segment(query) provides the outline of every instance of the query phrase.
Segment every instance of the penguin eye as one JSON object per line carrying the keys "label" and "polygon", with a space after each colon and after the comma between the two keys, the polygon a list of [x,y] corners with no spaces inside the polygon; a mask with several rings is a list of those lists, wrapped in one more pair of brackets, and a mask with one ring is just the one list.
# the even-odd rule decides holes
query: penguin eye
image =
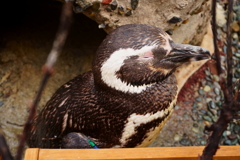
{"label": "penguin eye", "polygon": [[144,53],[141,57],[141,59],[146,60],[150,60],[154,58],[153,52],[151,51],[146,51],[148,52],[144,52]]}
{"label": "penguin eye", "polygon": [[145,59],[150,59],[154,57],[152,57],[142,57]]}

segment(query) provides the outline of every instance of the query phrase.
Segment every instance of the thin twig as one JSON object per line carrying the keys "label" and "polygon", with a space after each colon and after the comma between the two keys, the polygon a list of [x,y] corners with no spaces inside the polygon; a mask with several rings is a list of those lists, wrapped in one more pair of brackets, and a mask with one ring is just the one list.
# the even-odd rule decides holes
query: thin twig
{"label": "thin twig", "polygon": [[212,25],[213,41],[214,47],[214,51],[216,58],[216,63],[218,74],[219,75],[221,75],[223,73],[222,70],[220,56],[220,54],[217,43],[217,31],[216,27],[217,29],[216,18],[216,0],[212,0],[212,23],[211,21]]}
{"label": "thin twig", "polygon": [[71,22],[72,14],[72,2],[70,1],[64,4],[62,11],[60,26],[55,38],[51,52],[50,52],[46,63],[43,69],[44,76],[41,82],[40,87],[37,93],[36,97],[34,101],[30,107],[30,111],[29,116],[25,125],[23,131],[17,152],[16,160],[20,160],[23,153],[25,141],[29,135],[29,130],[31,129],[32,125],[31,125],[34,118],[35,117],[36,109],[42,93],[45,87],[48,80],[51,76],[53,72],[53,67],[56,62],[59,55],[64,45],[70,26]]}
{"label": "thin twig", "polygon": [[227,98],[228,102],[232,100],[233,96],[233,88],[232,84],[233,72],[232,68],[233,64],[232,51],[232,29],[231,24],[233,16],[233,0],[229,0],[228,3],[228,8],[227,25],[227,87],[229,94],[225,96],[230,96],[228,97]]}
{"label": "thin twig", "polygon": [[215,155],[218,148],[219,148],[219,144],[222,134],[226,129],[228,125],[228,124],[233,118],[231,110],[227,110],[225,105],[224,107],[223,105],[223,109],[222,109],[219,117],[217,121],[209,127],[206,127],[206,130],[211,131],[206,146],[203,151],[203,153],[201,157],[201,160],[212,160],[213,156]]}
{"label": "thin twig", "polygon": [[228,101],[228,90],[226,88],[224,75],[221,64],[220,53],[218,48],[217,39],[217,32],[216,15],[216,0],[212,0],[212,27],[213,39],[214,51],[216,58],[216,66],[217,70],[220,80],[220,82],[219,82],[223,91],[225,100]]}
{"label": "thin twig", "polygon": [[72,5],[71,1],[70,1],[66,3],[63,8],[61,18],[60,26],[55,39],[53,45],[51,52],[49,54],[47,61],[45,65],[45,69],[50,71],[51,72],[56,61],[64,45],[66,37],[67,37],[68,33],[72,18]]}
{"label": "thin twig", "polygon": [[208,139],[208,141],[201,157],[200,156],[201,160],[212,160],[212,159],[216,152],[217,151],[222,134],[227,127],[229,122],[231,122],[235,116],[238,104],[236,100],[235,102],[233,97],[232,76],[232,67],[233,63],[232,56],[232,51],[231,47],[232,43],[231,27],[230,25],[232,20],[232,16],[233,0],[229,0],[228,3],[228,8],[227,25],[228,29],[227,36],[227,68],[227,85],[225,82],[222,71],[220,58],[220,54],[218,50],[217,42],[216,21],[216,0],[213,0],[212,3],[213,16],[212,23],[212,29],[214,37],[214,41],[215,53],[217,60],[217,68],[220,79],[221,88],[222,88],[224,95],[224,103],[219,117],[216,123],[212,124],[210,127],[206,127],[206,130],[210,131],[210,135]]}

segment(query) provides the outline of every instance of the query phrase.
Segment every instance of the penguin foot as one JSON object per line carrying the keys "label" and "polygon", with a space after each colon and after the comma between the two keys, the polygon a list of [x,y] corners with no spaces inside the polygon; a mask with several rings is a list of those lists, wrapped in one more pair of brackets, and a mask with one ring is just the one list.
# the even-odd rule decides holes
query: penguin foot
{"label": "penguin foot", "polygon": [[61,148],[67,148],[76,149],[85,148],[85,149],[89,148],[93,148],[98,149],[98,147],[96,145],[96,140],[81,133],[73,132],[70,133],[63,137],[61,144]]}

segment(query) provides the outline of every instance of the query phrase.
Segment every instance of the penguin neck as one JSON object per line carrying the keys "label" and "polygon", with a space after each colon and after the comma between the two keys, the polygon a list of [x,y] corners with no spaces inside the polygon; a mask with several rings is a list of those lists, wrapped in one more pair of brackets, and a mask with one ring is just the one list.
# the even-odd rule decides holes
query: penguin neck
{"label": "penguin neck", "polygon": [[135,114],[144,115],[145,115],[149,113],[153,114],[158,112],[161,111],[168,110],[169,106],[171,109],[175,104],[177,98],[178,92],[178,90],[176,78],[174,74],[171,74],[165,79],[164,80],[152,85],[153,86],[148,87],[140,93],[136,94],[130,94],[126,93],[132,101],[136,104],[132,112],[135,113],[136,111],[140,112]]}
{"label": "penguin neck", "polygon": [[139,94],[148,89],[149,88],[150,88],[161,85],[164,83],[168,83],[169,82],[168,79],[175,82],[175,75],[171,72],[166,75],[164,74],[159,74],[159,72],[153,72],[152,75],[151,80],[142,83],[136,84],[138,85],[125,82],[116,76],[109,78],[106,82],[106,80],[99,76],[99,74],[93,74],[98,76],[94,77],[95,81],[95,84],[101,88],[115,91],[128,94]]}
{"label": "penguin neck", "polygon": [[[154,84],[144,86],[145,88],[142,87],[140,93],[140,89],[135,89],[139,92],[133,93],[120,91],[110,87],[103,83],[101,85],[97,85],[96,89],[100,92],[97,92],[102,95],[106,95],[106,97],[111,97],[111,99],[114,99],[114,103],[111,107],[115,108],[124,102],[128,102],[132,104],[132,105],[128,104],[131,106],[135,106],[132,108],[128,108],[127,105],[125,109],[131,114],[135,113],[137,114],[144,115],[148,113],[155,113],[159,111],[160,110],[164,110],[169,107],[170,104],[175,101],[178,92],[176,78],[174,74],[171,74],[165,79]],[[104,103],[106,103],[106,100],[104,99]],[[120,105],[124,108],[125,106]],[[121,109],[121,111],[124,110],[124,109]]]}

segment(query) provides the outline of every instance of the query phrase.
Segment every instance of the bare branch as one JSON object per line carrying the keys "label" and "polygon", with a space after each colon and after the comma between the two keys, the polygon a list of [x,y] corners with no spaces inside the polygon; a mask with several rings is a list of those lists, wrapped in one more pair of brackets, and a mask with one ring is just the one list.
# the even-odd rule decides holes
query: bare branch
{"label": "bare branch", "polygon": [[68,33],[71,22],[72,10],[72,6],[71,2],[67,2],[63,8],[61,18],[61,24],[57,33],[57,35],[54,41],[52,49],[48,57],[47,61],[45,65],[45,68],[50,71],[52,71],[54,64],[55,64],[58,57],[64,45],[65,41],[66,38]]}
{"label": "bare branch", "polygon": [[213,41],[214,47],[214,51],[216,58],[216,63],[217,67],[218,75],[221,75],[223,72],[222,71],[220,58],[220,54],[217,43],[217,31],[216,27],[217,29],[216,18],[216,0],[212,0],[212,23],[211,21],[212,25]]}
{"label": "bare branch", "polygon": [[42,93],[45,87],[48,80],[52,74],[53,72],[53,67],[56,62],[59,55],[64,45],[69,29],[71,23],[72,13],[72,9],[71,11],[72,6],[72,2],[70,1],[65,3],[62,10],[62,12],[60,26],[55,38],[52,49],[49,55],[46,63],[43,69],[44,76],[41,82],[40,87],[38,91],[35,99],[33,103],[31,104],[30,109],[29,117],[27,119],[21,138],[18,148],[17,153],[16,160],[20,160],[23,153],[24,147],[24,145],[29,133],[30,128],[31,130],[32,125],[31,125],[34,118],[35,117],[36,109]]}
{"label": "bare branch", "polygon": [[235,99],[239,97],[238,92],[236,92],[234,100],[233,96],[232,77],[233,77],[232,70],[233,61],[232,56],[232,40],[231,27],[230,25],[232,21],[233,0],[229,0],[228,3],[227,30],[227,84],[225,83],[225,79],[224,79],[221,66],[220,55],[217,44],[217,39],[216,12],[216,0],[213,0],[212,3],[213,18],[212,21],[212,29],[214,37],[214,41],[215,53],[217,61],[217,68],[220,79],[221,88],[222,88],[224,95],[224,100],[223,108],[221,111],[219,118],[216,123],[212,124],[212,126],[207,128],[210,132],[210,137],[209,135],[208,141],[201,157],[200,156],[201,160],[212,160],[212,159],[216,152],[217,151],[222,134],[227,127],[229,122],[231,122],[235,116],[236,115],[237,105],[240,105],[234,101]]}
{"label": "bare branch", "polygon": [[218,48],[217,41],[217,32],[216,15],[216,0],[212,0],[212,29],[213,37],[214,51],[216,58],[216,64],[217,70],[220,80],[220,84],[223,91],[225,100],[228,100],[228,90],[226,89],[225,80],[223,73],[223,71],[221,65],[220,53]]}
{"label": "bare branch", "polygon": [[228,3],[228,8],[227,25],[227,86],[228,92],[229,94],[224,96],[228,96],[227,99],[229,103],[232,99],[233,97],[233,89],[232,84],[233,72],[232,68],[233,64],[232,51],[232,30],[231,25],[233,14],[233,0],[229,0]]}
{"label": "bare branch", "polygon": [[203,151],[203,153],[201,157],[201,160],[212,160],[212,158],[216,153],[216,152],[219,147],[220,137],[221,139],[222,134],[227,127],[229,122],[233,119],[232,114],[230,110],[225,110],[226,106],[224,106],[224,107],[221,111],[219,118],[216,123],[212,124],[210,128],[209,127],[209,131],[211,131],[206,146]]}

